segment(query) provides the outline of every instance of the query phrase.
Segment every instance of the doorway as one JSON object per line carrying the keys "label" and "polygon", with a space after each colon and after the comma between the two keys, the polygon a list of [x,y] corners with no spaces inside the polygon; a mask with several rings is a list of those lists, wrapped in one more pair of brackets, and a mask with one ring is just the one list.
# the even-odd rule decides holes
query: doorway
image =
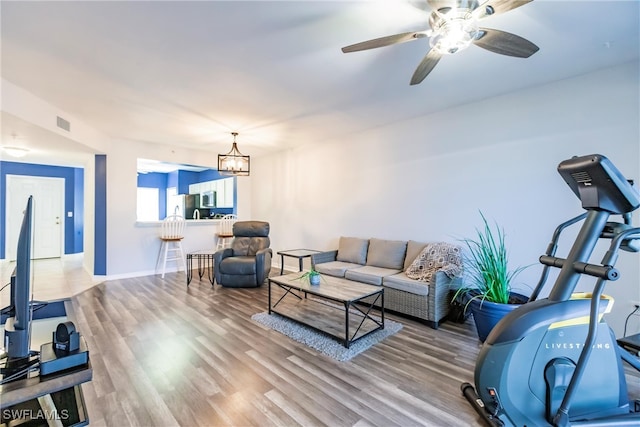
{"label": "doorway", "polygon": [[34,195],[34,230],[33,259],[61,258],[64,232],[64,178],[40,177],[16,175],[7,175],[6,180],[7,195],[6,202],[6,258],[10,261],[16,260],[16,248],[20,226],[22,222],[24,209],[29,196]]}

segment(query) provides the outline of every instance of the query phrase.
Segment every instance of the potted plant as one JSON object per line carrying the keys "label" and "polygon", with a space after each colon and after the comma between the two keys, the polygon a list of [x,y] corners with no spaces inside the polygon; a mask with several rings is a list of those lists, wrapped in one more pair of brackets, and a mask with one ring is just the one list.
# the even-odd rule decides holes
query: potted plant
{"label": "potted plant", "polygon": [[318,271],[315,270],[313,266],[312,266],[310,270],[304,273],[299,277],[296,279],[301,280],[307,280],[310,285],[320,285],[321,275]]}
{"label": "potted plant", "polygon": [[527,297],[512,291],[512,281],[527,266],[509,269],[504,230],[495,225],[495,231],[490,227],[484,215],[480,212],[483,222],[483,228],[476,230],[476,239],[463,239],[467,249],[463,258],[466,285],[457,290],[454,296],[454,300],[463,300],[466,308],[471,310],[480,340],[484,341],[491,330],[504,315],[528,301]]}

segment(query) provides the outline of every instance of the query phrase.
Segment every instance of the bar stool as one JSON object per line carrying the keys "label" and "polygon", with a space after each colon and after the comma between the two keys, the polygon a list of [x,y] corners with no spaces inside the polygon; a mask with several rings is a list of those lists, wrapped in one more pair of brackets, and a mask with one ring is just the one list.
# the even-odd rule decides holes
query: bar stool
{"label": "bar stool", "polygon": [[165,276],[167,261],[179,260],[178,267],[178,272],[180,267],[180,262],[186,273],[185,256],[181,242],[184,237],[185,219],[179,215],[170,215],[165,218],[162,224],[160,238],[162,242],[156,266],[156,270],[161,258],[163,259],[162,274],[163,279]]}
{"label": "bar stool", "polygon": [[233,225],[237,220],[237,216],[234,214],[226,214],[221,220],[219,226],[219,230],[216,234],[217,240],[216,250],[225,248],[229,246],[234,237],[233,232]]}

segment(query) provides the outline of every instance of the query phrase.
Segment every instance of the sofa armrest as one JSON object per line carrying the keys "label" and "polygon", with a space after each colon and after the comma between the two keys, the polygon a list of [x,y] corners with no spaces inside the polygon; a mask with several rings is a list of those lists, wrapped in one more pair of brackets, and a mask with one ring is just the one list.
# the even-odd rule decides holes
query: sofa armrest
{"label": "sofa armrest", "polygon": [[461,278],[457,277],[451,278],[441,271],[437,271],[434,275],[429,283],[429,292],[428,296],[429,300],[429,317],[434,321],[436,326],[448,315],[450,304],[450,290],[455,288],[461,286]]}
{"label": "sofa armrest", "polygon": [[315,265],[318,264],[334,261],[336,261],[337,254],[338,250],[331,250],[333,251],[328,251],[316,253],[311,255],[311,264],[315,269]]}

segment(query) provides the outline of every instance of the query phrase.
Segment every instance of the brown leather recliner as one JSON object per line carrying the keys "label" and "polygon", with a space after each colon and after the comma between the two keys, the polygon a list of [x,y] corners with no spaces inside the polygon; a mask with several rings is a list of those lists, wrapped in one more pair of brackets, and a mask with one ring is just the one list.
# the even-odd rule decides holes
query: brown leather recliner
{"label": "brown leather recliner", "polygon": [[271,267],[272,251],[270,244],[269,234],[270,226],[268,222],[260,221],[236,221],[233,226],[233,233],[234,237],[230,248],[222,249],[214,253],[214,272],[215,282],[224,287],[256,287],[261,286],[268,276]]}

